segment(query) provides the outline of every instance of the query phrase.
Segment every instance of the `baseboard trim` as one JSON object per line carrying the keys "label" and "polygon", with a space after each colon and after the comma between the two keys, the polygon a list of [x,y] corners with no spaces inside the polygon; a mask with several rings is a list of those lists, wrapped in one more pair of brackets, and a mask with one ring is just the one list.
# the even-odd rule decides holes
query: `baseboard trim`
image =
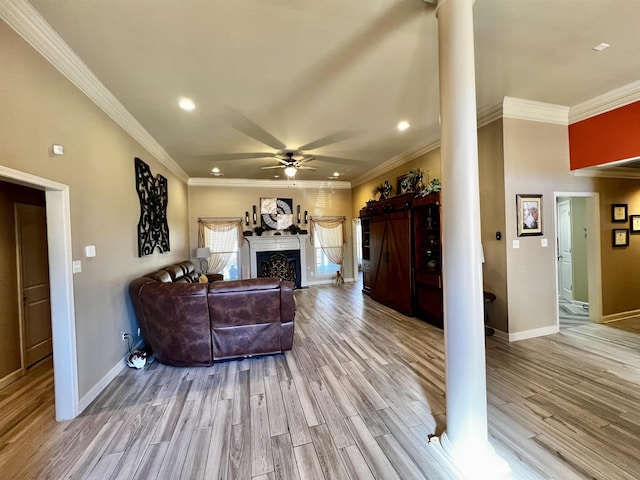
{"label": "baseboard trim", "polygon": [[[101,380],[97,383],[80,399],[79,406],[79,410],[78,414],[82,413],[101,392],[108,386],[111,381],[117,377],[126,366],[129,354],[127,354],[115,365],[107,373]],[[144,342],[140,342],[131,349],[133,350],[139,348],[144,344]]]}
{"label": "baseboard trim", "polygon": [[316,280],[307,282],[307,286],[324,285],[335,283],[335,279],[327,278],[329,279]]}
{"label": "baseboard trim", "polygon": [[20,378],[25,375],[25,373],[24,369],[20,368],[19,369],[13,372],[8,374],[0,379],[0,389],[2,389],[16,381]]}
{"label": "baseboard trim", "polygon": [[603,315],[601,319],[600,323],[609,323],[617,321],[631,319],[640,317],[640,309],[636,310],[629,311],[616,313],[617,314]]}
{"label": "baseboard trim", "polygon": [[511,342],[519,341],[558,333],[559,329],[558,325],[554,325],[552,326],[544,327],[522,331],[523,332],[509,333],[507,339],[510,343]]}

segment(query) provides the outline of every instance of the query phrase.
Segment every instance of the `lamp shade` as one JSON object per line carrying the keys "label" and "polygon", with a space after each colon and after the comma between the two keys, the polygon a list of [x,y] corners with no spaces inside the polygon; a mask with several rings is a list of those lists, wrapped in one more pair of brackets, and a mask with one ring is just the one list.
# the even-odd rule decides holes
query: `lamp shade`
{"label": "lamp shade", "polygon": [[208,248],[197,248],[196,253],[196,258],[200,259],[209,258],[211,254],[210,249]]}

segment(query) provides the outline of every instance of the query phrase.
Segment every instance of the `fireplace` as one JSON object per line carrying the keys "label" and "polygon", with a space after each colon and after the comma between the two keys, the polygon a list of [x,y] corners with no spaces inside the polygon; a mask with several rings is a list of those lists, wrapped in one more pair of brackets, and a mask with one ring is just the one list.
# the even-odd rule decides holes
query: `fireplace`
{"label": "fireplace", "polygon": [[277,277],[281,279],[294,282],[297,288],[301,288],[300,271],[301,273],[300,260],[300,254],[299,250],[288,250],[286,251],[272,251],[256,252],[257,274],[258,277]]}
{"label": "fireplace", "polygon": [[309,235],[304,234],[300,235],[282,235],[245,237],[250,246],[251,268],[251,278],[256,278],[264,276],[276,276],[283,279],[294,281],[296,288],[307,287],[306,262],[306,241]]}

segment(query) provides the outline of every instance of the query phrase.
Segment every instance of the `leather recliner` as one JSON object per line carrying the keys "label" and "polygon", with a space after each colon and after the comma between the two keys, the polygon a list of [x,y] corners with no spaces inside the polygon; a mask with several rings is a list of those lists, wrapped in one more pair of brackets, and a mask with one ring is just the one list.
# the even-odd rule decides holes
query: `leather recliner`
{"label": "leather recliner", "polygon": [[142,335],[158,360],[163,363],[176,366],[206,366],[223,359],[279,353],[292,349],[295,312],[294,283],[275,278],[264,278],[200,283],[184,277],[190,272],[180,274],[178,268],[189,261],[163,269],[132,281],[129,290]]}

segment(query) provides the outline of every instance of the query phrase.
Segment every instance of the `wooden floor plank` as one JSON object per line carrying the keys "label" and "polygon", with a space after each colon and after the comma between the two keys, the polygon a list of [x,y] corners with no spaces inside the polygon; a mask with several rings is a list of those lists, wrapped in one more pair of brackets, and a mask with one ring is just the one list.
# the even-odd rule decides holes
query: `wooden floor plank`
{"label": "wooden floor plank", "polygon": [[[361,479],[384,478],[455,478],[433,453],[429,437],[442,434],[446,426],[444,332],[418,319],[407,317],[363,296],[357,283],[340,286],[319,286],[295,291],[297,311],[293,350],[282,355],[218,362],[209,368],[175,368],[155,362],[140,370],[124,369],[74,421],[54,422],[52,359],[33,367],[27,375],[0,391],[0,478],[15,480],[82,478],[129,480],[236,478],[271,480],[283,478]],[[489,439],[497,452],[511,464],[514,479],[601,480],[637,478],[640,462],[640,319],[601,324],[577,324],[556,334],[510,343],[495,336],[486,338]]]}

